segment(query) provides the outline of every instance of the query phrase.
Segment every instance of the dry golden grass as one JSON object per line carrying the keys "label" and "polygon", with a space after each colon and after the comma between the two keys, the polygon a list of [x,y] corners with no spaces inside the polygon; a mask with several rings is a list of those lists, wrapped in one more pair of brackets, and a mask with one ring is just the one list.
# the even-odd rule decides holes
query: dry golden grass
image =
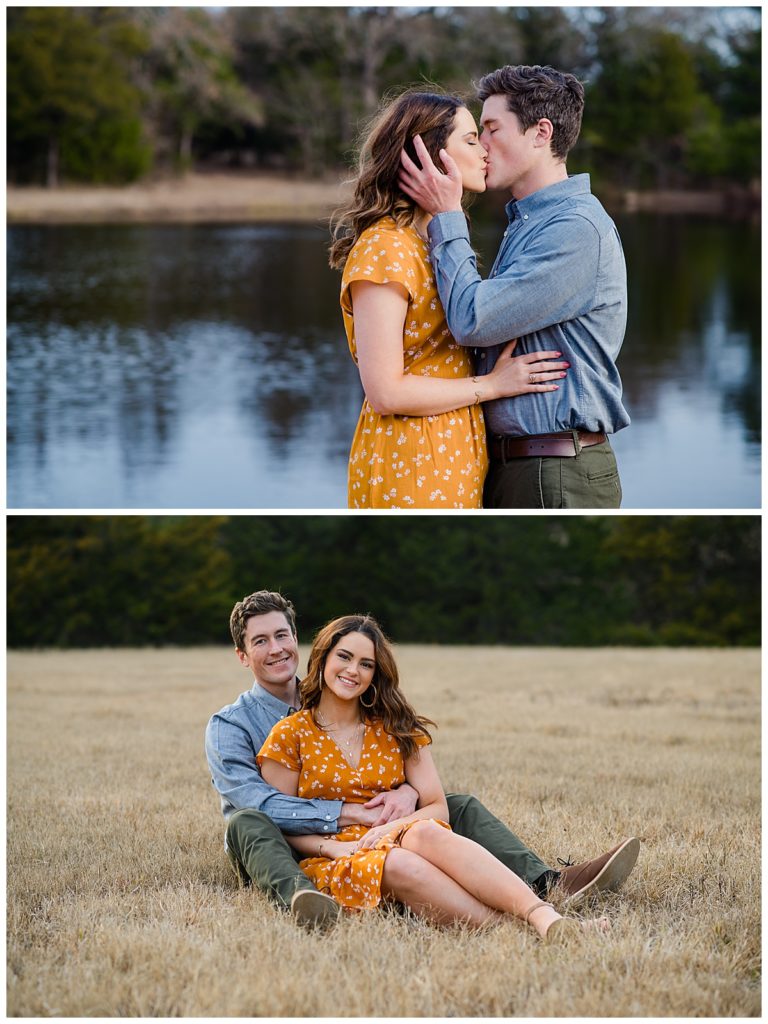
{"label": "dry golden grass", "polygon": [[248,676],[225,649],[11,653],[8,664],[8,1014],[15,1016],[751,1016],[760,1014],[760,749],[759,654],[755,651],[599,650],[401,647],[399,657],[407,692],[419,710],[440,722],[434,752],[447,789],[474,792],[546,859],[592,856],[630,833],[644,840],[637,868],[622,891],[596,903],[614,922],[612,935],[566,951],[547,948],[515,921],[478,934],[456,929],[440,931],[378,912],[347,919],[327,937],[301,932],[259,892],[238,888],[222,848],[223,825],[204,761],[203,732],[207,717],[248,685]]}
{"label": "dry golden grass", "polygon": [[350,188],[336,176],[325,179],[300,180],[289,176],[242,173],[190,173],[178,178],[143,182],[122,186],[88,185],[67,185],[54,189],[32,186],[9,186],[6,195],[8,220],[12,223],[106,223],[206,222],[217,221],[257,222],[278,220],[282,222],[316,222],[326,220],[331,211],[349,195]]}

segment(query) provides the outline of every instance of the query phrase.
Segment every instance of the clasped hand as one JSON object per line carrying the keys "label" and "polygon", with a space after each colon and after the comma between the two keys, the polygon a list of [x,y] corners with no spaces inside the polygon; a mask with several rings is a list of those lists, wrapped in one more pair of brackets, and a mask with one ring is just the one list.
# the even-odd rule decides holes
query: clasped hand
{"label": "clasped hand", "polygon": [[359,850],[372,849],[378,840],[391,833],[399,831],[400,827],[397,822],[389,822],[387,823],[370,829],[359,841],[357,847]]}
{"label": "clasped hand", "polygon": [[322,841],[322,851],[319,855],[334,860],[351,855],[360,850],[372,849],[380,838],[398,830],[399,826],[391,822],[372,828],[359,840],[353,841],[347,841],[331,839]]}
{"label": "clasped hand", "polygon": [[320,856],[334,860],[349,856],[356,852],[359,847],[359,841],[324,840],[321,845],[322,851],[317,853]]}

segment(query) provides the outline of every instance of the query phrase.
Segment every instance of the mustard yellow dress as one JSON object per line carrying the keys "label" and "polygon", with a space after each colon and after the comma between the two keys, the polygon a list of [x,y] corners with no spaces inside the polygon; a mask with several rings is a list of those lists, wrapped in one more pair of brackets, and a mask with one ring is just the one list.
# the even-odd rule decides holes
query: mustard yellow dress
{"label": "mustard yellow dress", "polygon": [[[361,509],[402,508],[481,508],[483,485],[488,463],[483,415],[479,404],[431,416],[380,415],[364,400],[349,456],[348,507]],[[472,376],[473,370],[468,350],[459,345],[450,334],[429,261],[428,247],[412,226],[400,228],[387,216],[363,232],[347,258],[342,277],[341,306],[350,352],[357,363],[357,357],[350,283],[363,280],[401,284],[409,294],[403,341],[405,374],[449,378]]]}
{"label": "mustard yellow dress", "polygon": [[[297,792],[298,797],[340,800],[351,803],[364,803],[381,793],[405,782],[404,764],[399,745],[378,720],[366,722],[360,759],[356,768],[349,763],[340,748],[315,722],[310,711],[304,710],[283,719],[274,726],[257,755],[258,765],[268,758],[300,773]],[[374,847],[335,860],[323,857],[312,857],[301,860],[300,866],[318,889],[330,893],[340,905],[352,909],[372,909],[380,903],[382,874],[387,853],[398,844],[411,825],[407,824],[379,839]],[[369,830],[366,826],[355,824],[345,827],[331,838],[351,842],[358,840]],[[419,746],[429,744],[427,737],[419,735],[414,738]]]}

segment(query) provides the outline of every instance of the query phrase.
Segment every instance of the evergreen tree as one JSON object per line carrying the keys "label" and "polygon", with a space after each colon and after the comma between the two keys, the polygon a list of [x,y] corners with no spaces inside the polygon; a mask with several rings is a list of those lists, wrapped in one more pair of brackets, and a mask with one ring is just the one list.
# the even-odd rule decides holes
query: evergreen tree
{"label": "evergreen tree", "polygon": [[144,43],[141,33],[121,19],[101,12],[74,8],[35,7],[9,9],[7,42],[8,120],[9,155],[11,166],[34,167],[38,174],[44,165],[44,179],[49,187],[57,186],[62,176],[98,181],[125,181],[137,178],[148,169],[150,154],[142,135],[139,92],[129,79],[125,66],[142,51]]}

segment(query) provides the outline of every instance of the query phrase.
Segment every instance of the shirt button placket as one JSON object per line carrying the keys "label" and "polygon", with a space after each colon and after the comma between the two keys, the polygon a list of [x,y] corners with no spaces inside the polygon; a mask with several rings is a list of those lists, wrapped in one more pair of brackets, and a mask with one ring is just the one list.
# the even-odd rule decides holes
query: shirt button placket
{"label": "shirt button placket", "polygon": [[504,263],[505,250],[508,237],[511,231],[512,227],[510,224],[505,230],[502,237],[502,242],[495,262],[489,277],[492,278],[496,277],[499,271],[503,269]]}

